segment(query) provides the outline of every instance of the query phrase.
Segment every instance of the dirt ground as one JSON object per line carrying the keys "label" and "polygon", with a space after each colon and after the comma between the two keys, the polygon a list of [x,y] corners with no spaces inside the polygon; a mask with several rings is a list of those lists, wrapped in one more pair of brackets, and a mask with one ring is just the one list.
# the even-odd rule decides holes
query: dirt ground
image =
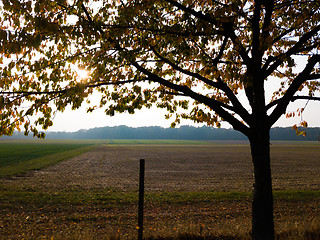
{"label": "dirt ground", "polygon": [[[139,168],[139,159],[146,159],[145,185],[146,191],[204,191],[208,190],[217,191],[252,191],[252,168],[249,147],[245,145],[186,145],[182,146],[142,145],[130,145],[124,146],[104,145],[82,155],[39,171],[35,171],[25,175],[2,180],[5,184],[17,184],[21,186],[49,189],[76,188],[90,189],[103,188],[118,188],[122,190],[134,190],[138,188]],[[300,146],[294,145],[272,145],[272,165],[274,189],[301,189],[320,190],[320,144]]]}
{"label": "dirt ground", "polygon": [[[146,193],[152,193],[159,198],[164,191],[172,191],[172,197],[179,191],[252,191],[252,170],[249,145],[166,145],[103,145],[84,154],[39,171],[32,171],[23,175],[0,180],[0,187],[9,194],[4,194],[0,200],[0,239],[75,239],[79,240],[98,239],[136,239],[137,227],[137,203],[123,196],[137,196],[139,173],[139,159],[146,159],[145,185]],[[195,201],[172,202],[158,201],[149,197],[145,204],[145,236],[156,237],[173,237],[183,233],[190,233],[199,236],[215,236],[211,239],[238,239],[244,235],[246,240],[251,229],[250,198],[245,198],[222,201],[217,198]],[[320,190],[320,144],[306,145],[284,145],[274,144],[272,148],[272,161],[274,189],[298,189]],[[274,210],[276,231],[284,235],[284,239],[320,239],[318,238],[289,238],[289,233],[293,236],[309,232],[319,234],[319,200],[314,198],[291,201],[281,200],[276,201]],[[120,198],[108,198],[109,191],[116,197],[116,193],[124,191]],[[121,191],[113,191],[115,187]]]}

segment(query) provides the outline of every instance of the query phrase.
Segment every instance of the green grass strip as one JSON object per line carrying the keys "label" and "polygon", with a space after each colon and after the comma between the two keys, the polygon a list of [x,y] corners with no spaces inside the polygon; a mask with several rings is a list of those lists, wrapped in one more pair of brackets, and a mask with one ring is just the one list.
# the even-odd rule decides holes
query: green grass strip
{"label": "green grass strip", "polygon": [[[161,203],[174,203],[179,204],[188,202],[192,203],[216,201],[251,201],[252,197],[252,192],[233,191],[229,192],[219,192],[209,191],[207,192],[173,192],[151,193],[146,193],[145,197],[146,201],[153,201]],[[274,192],[274,197],[275,201],[306,201],[311,200],[320,199],[320,191],[316,190],[278,190]]]}
{"label": "green grass strip", "polygon": [[3,167],[0,167],[0,177],[8,177],[16,175],[23,174],[30,170],[39,170],[43,168],[60,162],[82,154],[90,150],[96,146],[90,145],[92,146],[86,146],[66,151],[64,151],[48,155],[42,157],[19,162],[15,164],[8,165]]}
{"label": "green grass strip", "polygon": [[274,199],[276,200],[303,201],[315,199],[320,199],[320,191],[318,190],[276,190],[278,191],[274,191]]}
{"label": "green grass strip", "polygon": [[231,201],[246,200],[250,198],[251,194],[248,192],[233,191],[231,192],[214,192],[208,191],[210,192],[174,192],[152,193],[147,193],[146,196],[146,201],[149,201],[147,200],[163,203],[163,202],[170,203],[177,203],[175,204],[186,203],[209,202],[213,200],[218,201]]}
{"label": "green grass strip", "polygon": [[[4,185],[0,185],[0,196],[1,202],[7,202],[25,204],[39,204],[41,205],[58,203],[63,204],[74,204],[116,206],[123,206],[137,204],[138,200],[138,192],[136,191],[123,192],[113,188],[97,190],[72,189],[59,191],[44,191],[40,189],[34,189],[22,188],[18,186],[10,187]],[[151,202],[159,204],[174,204],[183,205],[187,203],[195,204],[219,202],[251,202],[252,193],[246,192],[164,192],[162,193],[147,193],[145,196],[145,202],[150,203]],[[304,202],[311,201],[319,201],[320,191],[306,190],[291,190],[275,191],[275,201],[292,202],[300,201]]]}

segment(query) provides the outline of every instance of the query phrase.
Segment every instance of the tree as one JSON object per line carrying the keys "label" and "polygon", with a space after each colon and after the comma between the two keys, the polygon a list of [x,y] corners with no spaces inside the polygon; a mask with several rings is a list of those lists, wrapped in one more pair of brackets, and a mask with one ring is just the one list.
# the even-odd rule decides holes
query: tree
{"label": "tree", "polygon": [[[79,108],[84,101],[90,102],[90,96],[100,94],[100,103],[88,108],[88,112],[103,106],[109,116],[119,112],[134,113],[134,109],[155,106],[169,110],[167,117],[175,117],[173,126],[183,118],[219,127],[222,120],[230,123],[234,129],[246,135],[250,141],[254,174],[254,183],[252,213],[252,239],[274,239],[272,183],[270,165],[269,131],[272,125],[284,114],[290,116],[294,113],[286,113],[286,109],[291,102],[301,100],[318,100],[320,71],[317,67],[320,57],[317,52],[320,44],[320,3],[316,0],[299,0],[295,1],[281,0],[226,0],[222,1],[208,0],[118,0],[48,1],[20,0],[3,0],[1,6],[0,47],[1,57],[0,94],[1,134],[10,134],[23,126],[26,134],[31,131],[35,136],[44,137],[36,128],[46,129],[51,125],[55,111],[62,111],[69,105],[74,109]],[[87,69],[91,75],[85,79],[78,79],[76,68]],[[264,91],[273,83],[273,97],[268,99]],[[306,62],[297,68],[301,58]],[[304,127],[308,124],[303,121],[299,124]],[[29,119],[34,114],[37,120]],[[298,109],[299,115],[304,109]],[[241,100],[245,95],[246,101]]]}

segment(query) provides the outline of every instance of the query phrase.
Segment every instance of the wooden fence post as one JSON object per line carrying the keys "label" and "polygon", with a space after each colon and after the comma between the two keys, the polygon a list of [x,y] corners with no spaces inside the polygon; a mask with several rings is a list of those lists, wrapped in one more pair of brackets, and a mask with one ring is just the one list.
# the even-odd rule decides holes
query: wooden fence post
{"label": "wooden fence post", "polygon": [[140,159],[140,166],[139,185],[139,194],[138,213],[138,240],[143,240],[143,222],[144,204],[144,184],[145,166],[145,161],[144,159]]}

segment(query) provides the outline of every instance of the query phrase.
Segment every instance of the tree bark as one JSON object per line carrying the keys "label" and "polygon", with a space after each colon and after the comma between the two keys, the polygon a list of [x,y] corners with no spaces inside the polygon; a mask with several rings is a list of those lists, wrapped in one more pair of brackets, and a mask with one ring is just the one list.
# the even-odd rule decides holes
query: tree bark
{"label": "tree bark", "polygon": [[270,154],[270,137],[269,133],[270,129],[268,127],[264,130],[261,128],[257,128],[249,139],[250,140],[251,152],[254,170],[254,185],[252,207],[252,239],[257,240],[274,240],[275,238],[274,228],[273,207],[272,179],[271,177]]}

